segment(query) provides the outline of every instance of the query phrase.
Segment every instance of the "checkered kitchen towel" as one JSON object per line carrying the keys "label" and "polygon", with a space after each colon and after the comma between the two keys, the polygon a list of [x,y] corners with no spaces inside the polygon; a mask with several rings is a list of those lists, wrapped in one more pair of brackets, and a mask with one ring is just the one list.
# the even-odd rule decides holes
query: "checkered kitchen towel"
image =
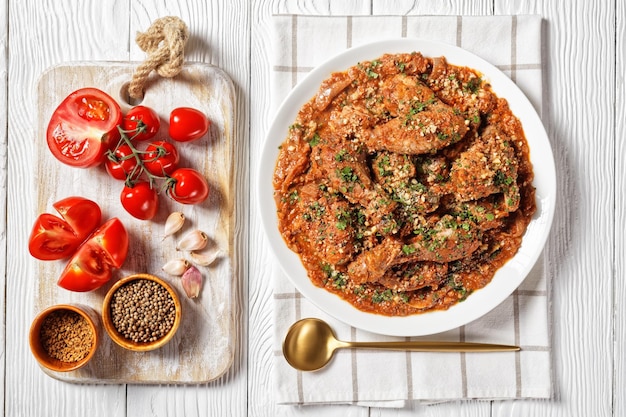
{"label": "checkered kitchen towel", "polygon": [[[542,256],[529,276],[513,294],[494,310],[478,320],[455,330],[422,339],[479,341],[520,345],[523,350],[513,353],[417,353],[340,350],[332,363],[322,371],[311,373],[298,372],[289,366],[282,355],[281,344],[288,327],[296,320],[306,317],[318,317],[329,321],[341,340],[399,340],[395,338],[377,335],[352,328],[324,314],[298,293],[276,264],[274,269],[275,349],[276,402],[283,404],[319,404],[342,403],[384,407],[403,407],[408,401],[435,402],[463,399],[549,398],[552,394],[548,315],[548,284]],[[273,18],[275,33],[274,56],[272,71],[272,105],[275,110],[292,88],[314,67],[350,47],[386,38],[409,37],[442,41],[465,48],[495,65],[512,78],[526,94],[540,114],[542,101],[541,16],[491,16],[471,17],[449,16],[380,16],[336,17],[280,15]]]}

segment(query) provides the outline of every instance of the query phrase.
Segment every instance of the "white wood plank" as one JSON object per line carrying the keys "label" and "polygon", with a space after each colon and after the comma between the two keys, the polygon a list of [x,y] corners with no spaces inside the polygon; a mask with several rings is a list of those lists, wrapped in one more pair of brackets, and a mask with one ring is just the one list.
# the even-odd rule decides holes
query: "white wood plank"
{"label": "white wood plank", "polygon": [[[8,85],[7,86],[8,68],[8,58],[7,54],[8,50],[8,0],[2,0],[0,3],[0,28],[4,29],[0,34],[0,103],[7,103]],[[0,111],[0,195],[5,196],[7,192],[7,140],[8,118],[8,110],[5,105]],[[0,307],[3,329],[0,333],[0,357],[6,357],[6,333],[5,329],[6,319],[5,299],[3,296],[0,300]],[[7,253],[6,226],[6,222],[0,221],[0,249],[1,253]],[[6,256],[2,256],[0,260],[0,287],[6,288]],[[6,219],[6,199],[2,199],[0,203],[0,219]],[[4,394],[5,390],[5,378],[0,379],[0,389]],[[0,363],[0,373],[5,376],[5,370],[6,362]],[[5,396],[0,397],[0,406],[4,411],[5,407]]]}
{"label": "white wood plank", "polygon": [[371,14],[372,8],[371,1],[351,0],[342,1],[320,0],[301,0],[297,1],[281,0],[273,0],[270,8],[272,14],[292,14],[323,15],[366,15]]}
{"label": "white wood plank", "polygon": [[32,167],[35,163],[33,147],[36,122],[32,119],[36,113],[36,82],[43,70],[52,65],[74,60],[119,60],[128,58],[128,2],[111,2],[103,7],[102,2],[73,0],[64,2],[48,1],[31,1],[11,2],[9,9],[9,47],[10,59],[8,73],[11,86],[8,97],[8,174],[12,179],[8,187],[7,204],[7,240],[10,244],[6,273],[8,277],[6,288],[6,346],[5,401],[4,412],[8,415],[46,416],[71,414],[76,410],[88,410],[91,416],[122,416],[125,412],[125,390],[123,386],[84,386],[59,382],[42,373],[29,351],[27,333],[34,314],[34,283],[38,278],[29,266],[27,239],[33,220],[31,215],[34,202]]}
{"label": "white wood plank", "polygon": [[626,398],[623,394],[626,390],[626,304],[622,301],[626,300],[626,260],[623,256],[626,252],[626,192],[626,162],[623,158],[626,154],[626,144],[623,138],[626,137],[626,86],[625,82],[626,66],[626,5],[624,1],[616,1],[616,58],[615,73],[616,77],[615,132],[614,140],[615,146],[615,223],[614,228],[615,250],[615,273],[614,277],[615,287],[613,302],[615,324],[614,327],[615,331],[613,385],[613,416],[620,416],[626,415]]}
{"label": "white wood plank", "polygon": [[493,14],[493,0],[469,1],[465,2],[437,1],[431,1],[427,2],[412,0],[373,0],[373,14],[386,15],[384,14],[412,15],[416,14],[423,15],[489,15]]}
{"label": "white wood plank", "polygon": [[562,2],[549,0],[530,3],[517,0],[496,2],[495,14],[538,13],[546,19],[546,39],[549,43],[546,54],[548,94],[543,107],[547,110],[544,119],[556,159],[558,196],[554,224],[545,252],[552,283],[552,330],[555,397],[553,401],[522,401],[495,403],[493,416],[528,415],[551,416],[590,415],[599,416],[621,415],[612,409],[613,400],[623,397],[623,391],[614,390],[614,357],[623,357],[623,349],[614,351],[614,330],[613,289],[620,276],[614,276],[613,263],[616,253],[613,237],[618,228],[614,222],[614,190],[615,156],[614,106],[615,94],[615,4],[611,2]]}

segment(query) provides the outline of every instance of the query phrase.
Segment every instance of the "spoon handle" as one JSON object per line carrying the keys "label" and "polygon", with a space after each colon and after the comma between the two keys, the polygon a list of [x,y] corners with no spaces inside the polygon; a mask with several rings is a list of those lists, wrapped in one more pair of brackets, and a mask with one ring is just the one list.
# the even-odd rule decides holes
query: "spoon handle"
{"label": "spoon handle", "polygon": [[429,341],[400,341],[396,342],[345,342],[346,345],[338,346],[342,348],[356,348],[394,350],[403,350],[423,352],[492,352],[515,351],[522,350],[518,346],[494,344],[461,342]]}

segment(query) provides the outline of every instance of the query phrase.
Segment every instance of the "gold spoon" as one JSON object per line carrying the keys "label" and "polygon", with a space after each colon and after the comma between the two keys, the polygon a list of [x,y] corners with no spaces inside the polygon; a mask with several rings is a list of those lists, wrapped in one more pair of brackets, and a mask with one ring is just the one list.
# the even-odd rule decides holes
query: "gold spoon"
{"label": "gold spoon", "polygon": [[294,323],[288,331],[283,344],[283,354],[289,364],[296,369],[304,371],[314,371],[323,368],[331,359],[336,349],[347,348],[362,348],[392,350],[402,350],[428,352],[486,352],[509,351],[520,351],[518,346],[476,343],[416,341],[380,342],[346,342],[338,340],[330,326],[324,321],[313,318],[305,318]]}

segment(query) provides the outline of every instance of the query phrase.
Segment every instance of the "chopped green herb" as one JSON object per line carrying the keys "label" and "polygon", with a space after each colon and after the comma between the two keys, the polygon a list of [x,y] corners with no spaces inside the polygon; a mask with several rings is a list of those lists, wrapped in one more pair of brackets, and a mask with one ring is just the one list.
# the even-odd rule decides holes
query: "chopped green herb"
{"label": "chopped green herb", "polygon": [[345,182],[354,182],[358,180],[358,179],[357,175],[353,172],[352,168],[348,166],[346,166],[337,171],[337,175]]}
{"label": "chopped green herb", "polygon": [[373,295],[372,296],[372,302],[375,303],[381,303],[385,301],[390,301],[393,297],[393,293],[391,289],[387,289],[381,292],[375,291]]}
{"label": "chopped green herb", "polygon": [[321,138],[320,137],[318,133],[316,132],[312,137],[310,141],[309,140],[309,145],[312,146],[312,147],[317,145],[318,144],[319,144]]}
{"label": "chopped green herb", "polygon": [[475,94],[478,90],[482,83],[482,79],[480,78],[472,78],[465,84],[464,89],[468,92]]}
{"label": "chopped green herb", "polygon": [[412,245],[403,245],[402,250],[404,254],[409,255],[410,255],[416,252],[418,250]]}

